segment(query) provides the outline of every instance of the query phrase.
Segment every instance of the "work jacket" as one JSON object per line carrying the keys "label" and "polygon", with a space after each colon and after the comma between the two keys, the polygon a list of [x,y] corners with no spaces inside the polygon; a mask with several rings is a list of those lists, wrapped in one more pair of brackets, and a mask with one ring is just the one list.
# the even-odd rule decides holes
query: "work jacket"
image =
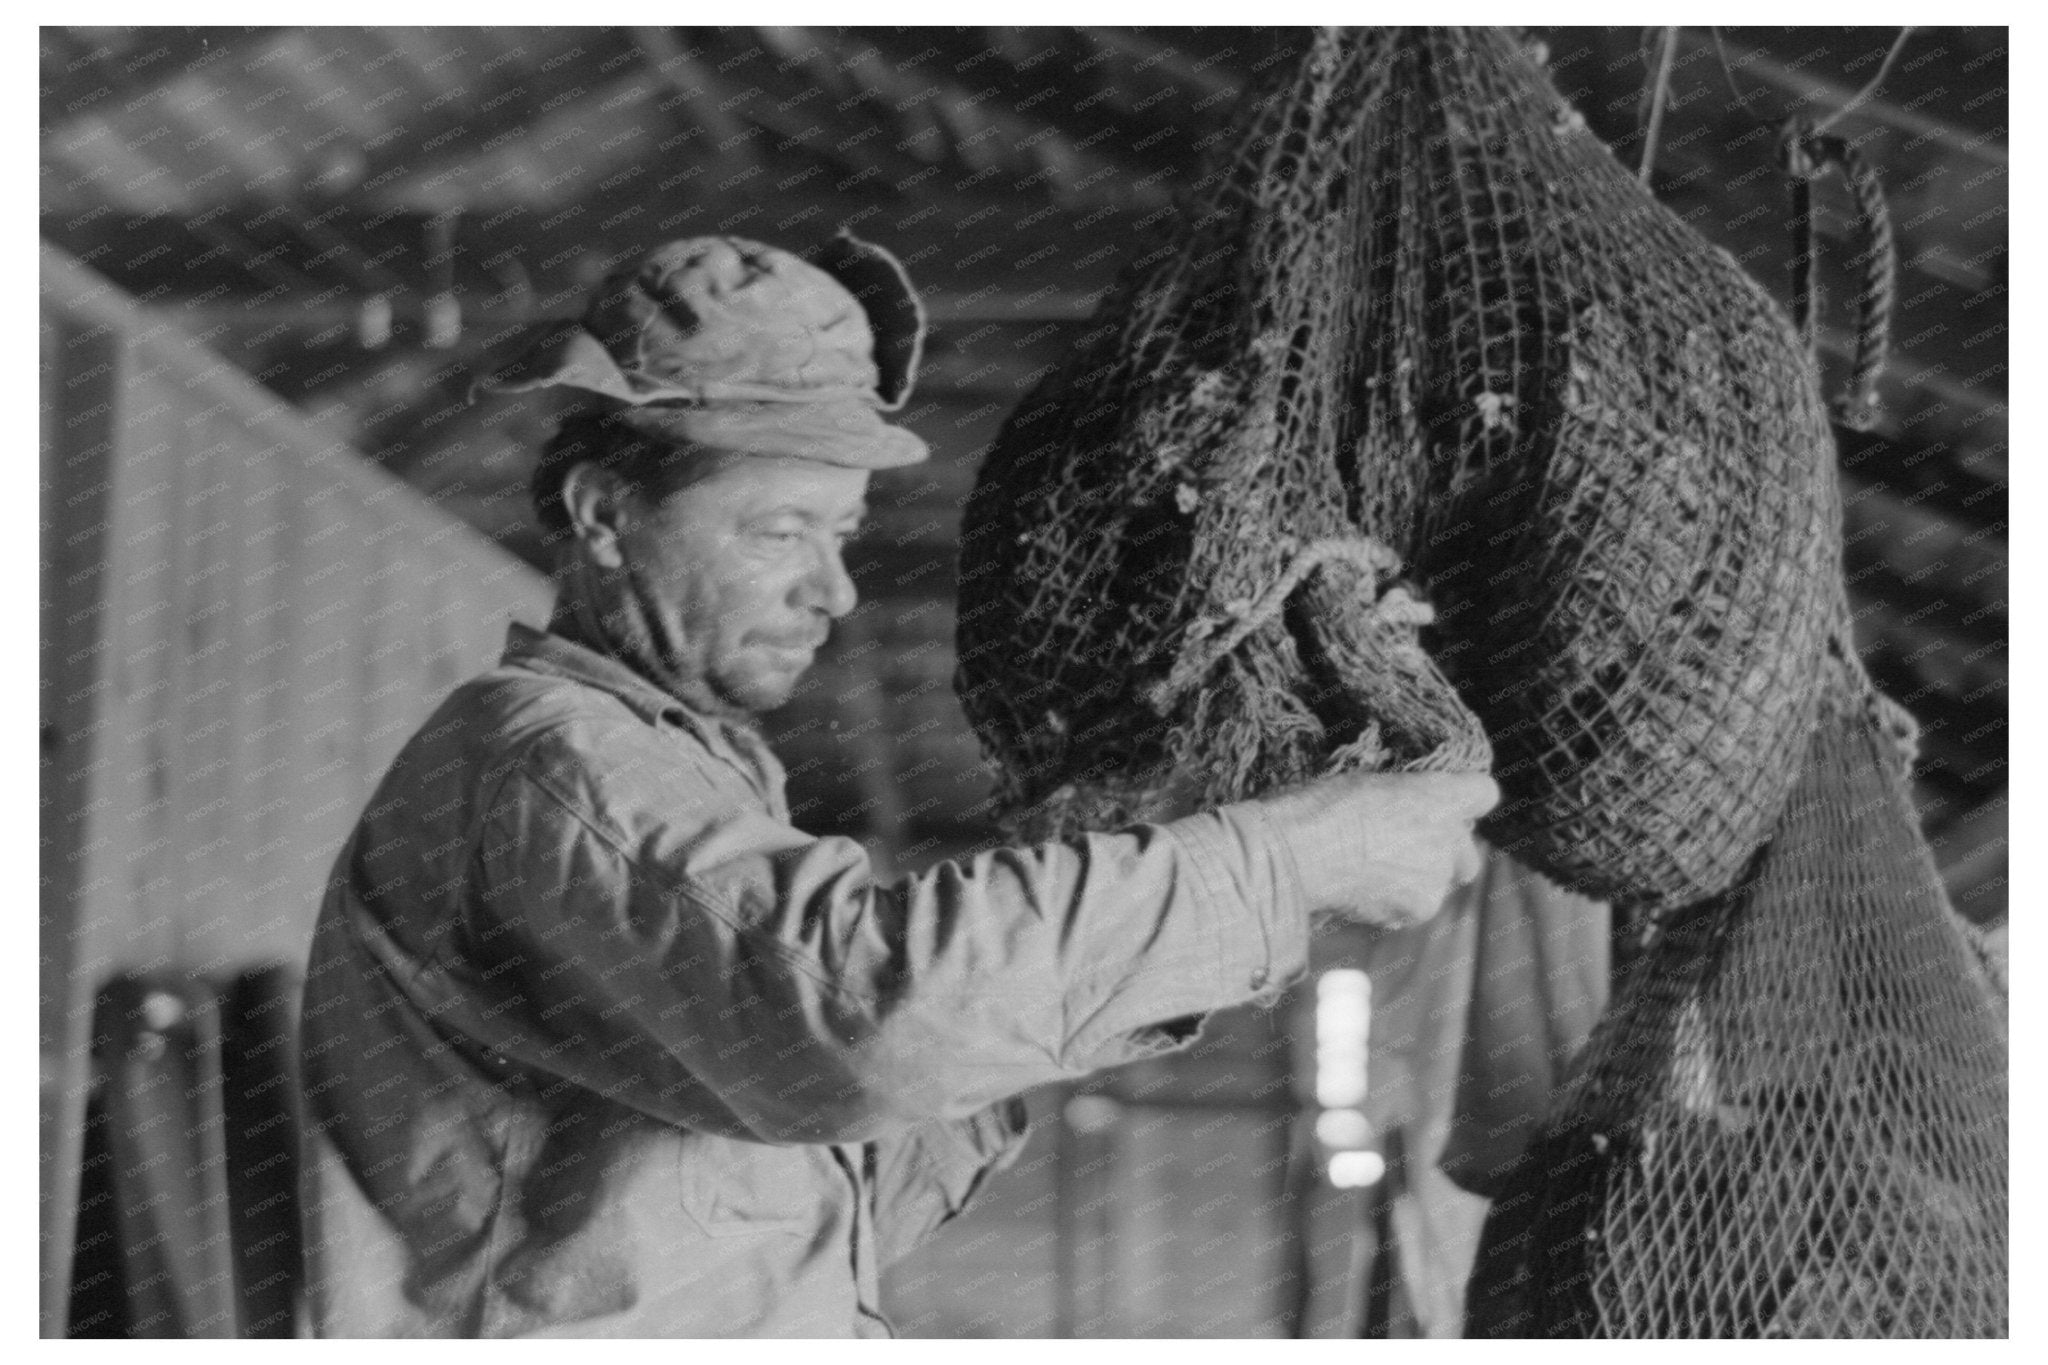
{"label": "work jacket", "polygon": [[876,1296],[880,1266],[954,1213],[1021,1141],[1020,1091],[1185,1044],[1203,1013],[1274,994],[1305,968],[1306,918],[1292,856],[1256,804],[1046,847],[1000,849],[891,883],[878,882],[859,844],[790,826],[780,765],[752,730],[690,710],[619,662],[564,638],[514,625],[500,666],[457,689],[397,756],[336,863],[318,919],[303,1005],[304,1205],[315,1328],[324,1335],[886,1336]]}

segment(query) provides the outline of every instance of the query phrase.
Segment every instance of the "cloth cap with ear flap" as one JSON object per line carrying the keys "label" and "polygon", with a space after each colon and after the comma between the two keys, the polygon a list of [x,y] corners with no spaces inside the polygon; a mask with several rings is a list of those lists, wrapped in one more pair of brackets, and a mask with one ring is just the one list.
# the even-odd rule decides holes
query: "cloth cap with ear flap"
{"label": "cloth cap with ear flap", "polygon": [[588,396],[591,405],[653,434],[744,453],[791,456],[856,468],[879,469],[919,462],[928,452],[920,437],[881,418],[907,401],[922,354],[926,315],[906,273],[890,252],[843,232],[809,259],[733,236],[684,239],[657,248],[637,264],[606,278],[579,321],[548,324],[517,358],[480,380],[473,391],[508,393],[564,386]]}

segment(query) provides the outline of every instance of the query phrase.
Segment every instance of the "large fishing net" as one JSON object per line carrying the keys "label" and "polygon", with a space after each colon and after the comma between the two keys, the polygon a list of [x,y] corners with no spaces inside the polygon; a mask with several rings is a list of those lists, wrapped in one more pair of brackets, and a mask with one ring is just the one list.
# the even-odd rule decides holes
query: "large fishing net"
{"label": "large fishing net", "polygon": [[1497,1205],[1483,1273],[1502,1302],[1485,1331],[1510,1336],[1976,1337],[2006,1332],[2006,1059],[1997,1005],[1916,828],[1897,747],[1873,725],[1869,708],[1828,698],[1776,833],[1734,889],[1676,917],[1633,967],[1590,1042],[1556,1120]]}
{"label": "large fishing net", "polygon": [[[1397,30],[1320,36],[1293,74],[1256,102],[1242,142],[1189,208],[1185,229],[1124,279],[1070,363],[1019,406],[991,451],[963,523],[960,648],[963,702],[1007,779],[1006,797],[1053,828],[1100,819],[1176,782],[1228,800],[1347,761],[1387,768],[1483,763],[1467,704],[1484,726],[1507,799],[1486,830],[1496,844],[1578,891],[1627,904],[1686,903],[1725,886],[1768,829],[1808,726],[1837,548],[1830,435],[1809,363],[1779,311],[1735,263],[1664,209],[1611,157],[1521,48],[1499,32]],[[1416,631],[1433,608],[1432,653],[1460,690],[1349,675],[1337,657],[1391,613]],[[1362,610],[1387,583],[1393,612]]]}
{"label": "large fishing net", "polygon": [[[1665,990],[1704,971],[1762,889],[1741,880],[1778,825],[1828,692],[1873,735],[1898,727],[1849,651],[1831,434],[1811,357],[1765,292],[1615,163],[1518,39],[1497,30],[1321,31],[1303,58],[1249,103],[1239,138],[1160,246],[1132,264],[1069,361],[1018,406],[989,455],[963,521],[958,687],[1020,831],[1041,836],[1141,817],[1192,797],[1227,802],[1330,769],[1492,769],[1506,793],[1486,836],[1562,883],[1628,910],[1654,936]],[[1838,1200],[1816,1213],[1833,1244],[1951,1216],[1953,1256],[1921,1264],[1914,1304],[1962,1277],[2003,1289],[2003,1129],[1975,1124],[2004,1091],[1941,1107],[1971,1080],[1959,1069],[1925,1078],[1902,1058],[1961,1054],[2002,1088],[2003,1035],[1981,1010],[1917,1015],[1912,953],[1956,933],[1937,886],[1873,883],[1852,866],[1854,818],[1827,786],[1803,817],[1839,834],[1800,855],[1811,882],[1770,902],[1772,932],[1831,944],[1845,984],[1836,1005],[1776,1014],[1737,1006],[1769,990],[1763,954],[1734,958],[1686,1017],[1783,1099],[1747,1114],[1743,1140],[1628,1156],[1639,1176],[1545,1203],[1540,1235],[1562,1244],[1631,1219],[1707,1306],[1686,1313],[1627,1275],[1567,1275],[1537,1255],[1532,1322],[1621,1335],[1741,1335],[1788,1324],[1875,1335],[1929,1322],[1906,1308],[1864,1312],[1865,1292],[1896,1291],[1903,1258],[1840,1278],[1815,1243],[1731,1218],[1704,1232],[1688,1209],[1699,1182],[1725,1181],[1734,1202]],[[1682,1105],[1689,1081],[1635,1039],[1653,1011],[1644,987],[1617,1007],[1605,1063],[1636,1078],[1610,1087],[1598,1132],[1660,1132],[1657,1105]],[[1753,1297],[1713,1287],[1738,1262],[1777,1293],[1765,1322]],[[1937,1113],[1975,1123],[1953,1149],[1925,1130]],[[1823,1039],[1843,1039],[1861,1066],[1822,1067]],[[1951,1297],[1954,1331],[1997,1330]],[[1543,1150],[1594,1130],[1570,1112]],[[1899,805],[1898,847],[1921,850],[1909,808]],[[1902,802],[1902,772],[1865,774]],[[1554,1175],[1537,1163],[1522,1208]],[[1895,928],[1860,933],[1867,913]]]}

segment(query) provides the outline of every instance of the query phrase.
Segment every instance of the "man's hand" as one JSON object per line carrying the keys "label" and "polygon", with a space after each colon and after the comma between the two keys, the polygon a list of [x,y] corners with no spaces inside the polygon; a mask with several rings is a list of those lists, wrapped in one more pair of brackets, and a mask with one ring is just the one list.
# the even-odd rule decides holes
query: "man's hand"
{"label": "man's hand", "polygon": [[1301,875],[1310,908],[1354,922],[1389,928],[1417,924],[1435,915],[1454,886],[1476,879],[1482,865],[1471,827],[1499,801],[1499,787],[1485,774],[1356,774],[1333,777],[1260,801],[1267,815],[1285,837]]}

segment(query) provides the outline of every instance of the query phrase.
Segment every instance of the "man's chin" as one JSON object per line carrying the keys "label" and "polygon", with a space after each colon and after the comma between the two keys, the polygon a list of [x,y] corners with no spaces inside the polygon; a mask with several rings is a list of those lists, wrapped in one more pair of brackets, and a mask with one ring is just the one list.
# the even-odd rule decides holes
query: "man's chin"
{"label": "man's chin", "polygon": [[763,715],[781,709],[793,699],[808,669],[807,665],[789,669],[763,669],[751,672],[744,677],[716,681],[716,689],[721,699],[737,709],[753,715]]}

